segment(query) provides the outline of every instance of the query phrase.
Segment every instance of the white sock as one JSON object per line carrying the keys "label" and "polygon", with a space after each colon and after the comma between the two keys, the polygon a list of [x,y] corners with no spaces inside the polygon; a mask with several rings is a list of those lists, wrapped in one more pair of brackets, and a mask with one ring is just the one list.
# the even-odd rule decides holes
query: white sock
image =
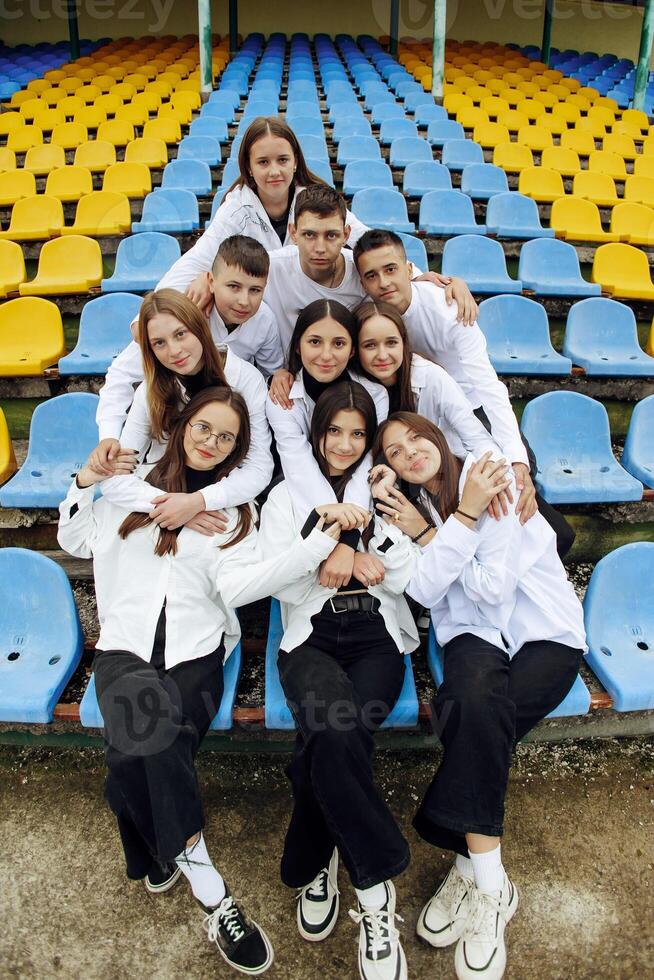
{"label": "white sock", "polygon": [[504,882],[504,870],[501,857],[501,843],[491,851],[483,853],[470,853],[470,858],[474,871],[474,878],[476,886],[481,892],[495,892],[501,890]]}
{"label": "white sock", "polygon": [[208,854],[202,832],[197,842],[190,847],[185,849],[174,859],[190,884],[194,897],[207,907],[214,908],[219,904],[226,894],[226,888],[223,878],[214,866]]}
{"label": "white sock", "polygon": [[470,858],[457,853],[455,861],[455,865],[460,875],[472,881],[476,880],[475,879],[473,864]]}
{"label": "white sock", "polygon": [[355,889],[360,905],[368,911],[379,911],[387,901],[387,893],[384,882],[378,884],[365,889]]}

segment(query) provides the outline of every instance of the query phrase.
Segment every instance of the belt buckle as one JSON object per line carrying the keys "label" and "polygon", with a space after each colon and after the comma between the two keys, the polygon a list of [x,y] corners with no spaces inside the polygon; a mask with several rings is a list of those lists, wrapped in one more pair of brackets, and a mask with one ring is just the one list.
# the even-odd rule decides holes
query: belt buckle
{"label": "belt buckle", "polygon": [[329,600],[330,605],[333,613],[339,615],[337,614],[342,614],[348,612],[348,608],[342,609],[337,609],[334,604],[334,600],[338,596],[332,596]]}

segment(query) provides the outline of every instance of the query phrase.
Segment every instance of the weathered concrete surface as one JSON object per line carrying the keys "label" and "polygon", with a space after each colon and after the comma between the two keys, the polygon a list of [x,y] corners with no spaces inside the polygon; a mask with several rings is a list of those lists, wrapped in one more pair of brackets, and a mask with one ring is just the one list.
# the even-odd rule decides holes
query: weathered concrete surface
{"label": "weathered concrete surface", "polygon": [[[124,976],[173,980],[235,977],[203,938],[199,915],[183,882],[169,896],[153,897],[124,877],[120,850],[111,815],[101,799],[102,766],[99,752],[30,752],[0,751],[0,825],[4,844],[0,853],[0,978],[112,980]],[[521,893],[521,906],[507,933],[509,961],[506,980],[573,980],[654,977],[654,741],[640,741],[520,747],[510,785],[504,860]],[[346,915],[354,894],[341,869],[342,909],[336,932],[325,943],[312,946],[300,940],[295,928],[293,894],[278,882],[278,861],[290,800],[281,757],[220,757],[204,754],[199,762],[207,813],[207,841],[217,863],[249,911],[269,930],[277,960],[268,976],[288,980],[356,978],[356,929]],[[379,780],[410,841],[414,860],[409,870],[396,883],[410,978],[454,977],[453,950],[433,951],[419,944],[413,934],[419,909],[449,865],[449,858],[418,841],[410,826],[411,815],[433,769],[433,758],[404,752],[378,758]]]}

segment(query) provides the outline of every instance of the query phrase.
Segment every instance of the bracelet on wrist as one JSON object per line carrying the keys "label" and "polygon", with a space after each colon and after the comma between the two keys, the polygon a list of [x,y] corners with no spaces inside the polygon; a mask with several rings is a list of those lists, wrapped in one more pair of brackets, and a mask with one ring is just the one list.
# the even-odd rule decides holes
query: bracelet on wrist
{"label": "bracelet on wrist", "polygon": [[430,522],[425,525],[425,527],[415,536],[411,538],[412,542],[416,543],[426,534],[431,530],[435,528],[434,524]]}
{"label": "bracelet on wrist", "polygon": [[476,523],[478,519],[478,517],[474,517],[465,512],[461,509],[457,508],[456,512],[455,512]]}

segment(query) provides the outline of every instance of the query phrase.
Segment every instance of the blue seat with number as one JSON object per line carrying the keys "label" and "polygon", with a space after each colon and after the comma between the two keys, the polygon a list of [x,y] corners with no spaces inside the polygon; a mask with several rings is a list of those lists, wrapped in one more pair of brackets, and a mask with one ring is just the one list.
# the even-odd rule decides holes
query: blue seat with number
{"label": "blue seat with number", "polygon": [[495,370],[500,374],[570,375],[572,367],[570,359],[558,353],[551,345],[548,317],[542,305],[533,300],[518,295],[499,295],[484,300],[479,307],[478,324],[486,338],[489,356]]}

